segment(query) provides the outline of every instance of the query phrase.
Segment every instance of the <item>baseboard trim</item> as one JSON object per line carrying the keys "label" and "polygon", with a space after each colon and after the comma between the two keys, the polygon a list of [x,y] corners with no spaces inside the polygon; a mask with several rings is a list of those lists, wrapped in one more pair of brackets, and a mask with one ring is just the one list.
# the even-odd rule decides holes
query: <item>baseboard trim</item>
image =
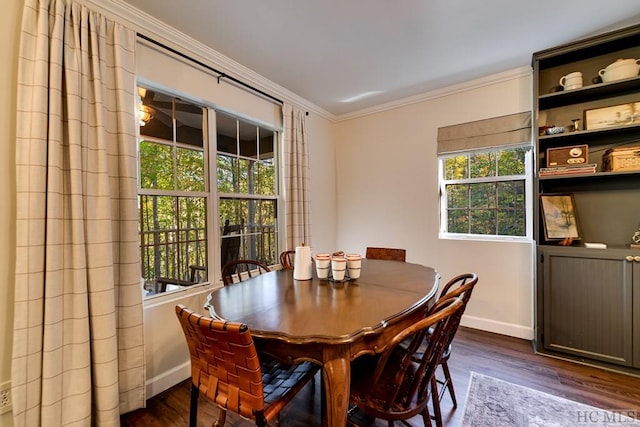
{"label": "baseboard trim", "polygon": [[146,383],[146,398],[148,399],[168,389],[190,377],[191,373],[190,374],[191,365],[189,360],[187,362],[177,366],[172,369],[150,379]]}
{"label": "baseboard trim", "polygon": [[534,328],[531,326],[526,326],[503,322],[477,317],[464,315],[461,322],[462,326],[480,330],[523,339],[528,340],[532,340],[534,337]]}

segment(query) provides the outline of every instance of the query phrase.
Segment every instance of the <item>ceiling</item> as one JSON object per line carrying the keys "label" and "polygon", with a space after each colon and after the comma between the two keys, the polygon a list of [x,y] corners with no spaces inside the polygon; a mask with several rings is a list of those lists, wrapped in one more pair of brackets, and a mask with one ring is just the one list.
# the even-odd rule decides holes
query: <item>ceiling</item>
{"label": "ceiling", "polygon": [[532,53],[594,34],[640,23],[640,0],[488,0],[482,1],[456,0],[205,0],[122,0],[128,3],[336,116],[353,113],[492,74],[530,65]]}

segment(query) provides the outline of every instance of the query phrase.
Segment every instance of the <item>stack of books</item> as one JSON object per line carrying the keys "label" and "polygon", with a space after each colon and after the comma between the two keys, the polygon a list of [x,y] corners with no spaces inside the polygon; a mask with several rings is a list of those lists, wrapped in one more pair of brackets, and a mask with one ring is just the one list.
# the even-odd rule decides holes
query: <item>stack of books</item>
{"label": "stack of books", "polygon": [[558,166],[552,167],[540,168],[539,173],[539,177],[548,176],[569,175],[588,174],[596,172],[597,164],[582,164],[578,165],[568,165]]}

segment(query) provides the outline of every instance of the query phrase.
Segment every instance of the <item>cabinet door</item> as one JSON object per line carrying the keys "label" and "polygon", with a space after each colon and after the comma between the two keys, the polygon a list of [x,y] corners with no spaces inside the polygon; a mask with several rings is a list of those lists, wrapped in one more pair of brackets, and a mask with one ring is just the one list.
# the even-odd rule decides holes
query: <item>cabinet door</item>
{"label": "cabinet door", "polygon": [[543,345],[548,350],[558,351],[626,366],[632,366],[633,346],[633,318],[632,271],[634,264],[617,255],[608,255],[607,251],[582,250],[572,251],[548,249],[543,252],[544,328]]}

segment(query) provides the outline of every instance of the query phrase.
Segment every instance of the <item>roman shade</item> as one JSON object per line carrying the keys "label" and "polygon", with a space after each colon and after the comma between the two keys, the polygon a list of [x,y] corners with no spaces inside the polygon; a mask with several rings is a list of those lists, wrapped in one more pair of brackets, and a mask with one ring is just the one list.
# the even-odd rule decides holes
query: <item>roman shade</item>
{"label": "roman shade", "polygon": [[519,145],[531,142],[531,112],[523,112],[514,114],[438,128],[438,138],[437,155],[444,155],[467,151]]}

